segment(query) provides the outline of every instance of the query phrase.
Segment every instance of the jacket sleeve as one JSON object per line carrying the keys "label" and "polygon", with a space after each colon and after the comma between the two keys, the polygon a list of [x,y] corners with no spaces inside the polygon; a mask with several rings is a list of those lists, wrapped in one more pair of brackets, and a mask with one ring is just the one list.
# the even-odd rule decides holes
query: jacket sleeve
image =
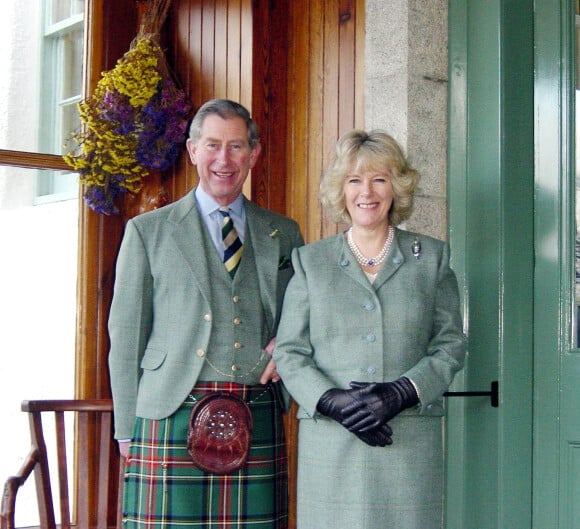
{"label": "jacket sleeve", "polygon": [[140,375],[140,364],[151,329],[153,316],[153,283],[148,256],[141,235],[132,219],[127,224],[117,261],[115,285],[108,326],[110,339],[109,366],[114,407],[115,427],[115,439],[131,438],[134,422],[138,387]]}
{"label": "jacket sleeve", "polygon": [[330,379],[319,370],[314,360],[314,351],[310,339],[310,311],[309,292],[306,275],[301,263],[299,251],[294,250],[292,254],[294,273],[286,289],[274,356],[278,371],[287,389],[294,398],[311,417],[315,416],[317,403],[324,392],[335,386]]}
{"label": "jacket sleeve", "polygon": [[462,319],[460,309],[460,301],[456,277],[449,265],[449,245],[445,244],[440,258],[435,291],[435,303],[432,330],[426,353],[421,360],[404,374],[414,382],[419,394],[421,405],[421,412],[427,412],[430,404],[440,399],[451,383],[455,374],[463,367],[466,348],[466,338],[463,332]]}

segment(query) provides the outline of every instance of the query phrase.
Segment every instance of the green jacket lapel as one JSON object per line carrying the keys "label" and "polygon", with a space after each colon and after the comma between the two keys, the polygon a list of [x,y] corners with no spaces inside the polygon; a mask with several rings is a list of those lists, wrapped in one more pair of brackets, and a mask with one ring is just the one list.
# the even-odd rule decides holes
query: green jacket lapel
{"label": "green jacket lapel", "polygon": [[280,253],[280,238],[275,236],[274,232],[276,228],[272,223],[265,210],[246,199],[245,201],[246,223],[253,246],[262,303],[265,309],[269,327],[273,328],[277,312],[277,264]]}
{"label": "green jacket lapel", "polygon": [[401,267],[405,260],[404,256],[399,245],[399,237],[400,231],[396,230],[395,234],[389,254],[383,263],[382,267],[374,283],[374,287],[378,289],[395,274],[396,271]]}
{"label": "green jacket lapel", "polygon": [[177,202],[174,209],[168,218],[168,222],[174,223],[173,236],[176,246],[189,264],[193,276],[201,293],[209,303],[211,303],[209,285],[211,280],[210,269],[207,262],[206,252],[213,250],[207,245],[204,233],[206,229],[197,209],[193,191]]}

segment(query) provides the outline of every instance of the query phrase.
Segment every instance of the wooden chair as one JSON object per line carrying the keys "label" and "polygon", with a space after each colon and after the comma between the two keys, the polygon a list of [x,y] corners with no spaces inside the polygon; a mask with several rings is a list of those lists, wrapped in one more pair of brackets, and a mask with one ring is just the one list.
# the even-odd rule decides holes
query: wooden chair
{"label": "wooden chair", "polygon": [[[54,420],[56,440],[56,473],[58,478],[60,520],[60,529],[106,529],[121,526],[120,504],[119,500],[122,489],[122,476],[116,444],[112,437],[112,400],[32,400],[22,402],[22,411],[29,413],[31,449],[16,476],[9,477],[5,484],[0,513],[1,529],[14,529],[17,492],[34,470],[41,529],[56,529],[55,512],[49,468],[49,459],[43,428],[43,415],[46,422],[49,418]],[[74,458],[67,458],[65,430],[65,416],[74,418],[75,445]],[[76,495],[72,496],[68,478],[69,466],[73,463],[68,459],[73,459],[75,467],[75,485]],[[98,457],[88,457],[96,453]]]}

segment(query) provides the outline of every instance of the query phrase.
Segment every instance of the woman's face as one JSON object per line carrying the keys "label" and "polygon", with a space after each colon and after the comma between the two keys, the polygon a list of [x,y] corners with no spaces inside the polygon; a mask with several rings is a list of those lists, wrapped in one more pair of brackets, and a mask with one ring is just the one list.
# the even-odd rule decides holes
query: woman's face
{"label": "woman's face", "polygon": [[343,187],[346,207],[350,215],[353,226],[364,227],[370,229],[388,225],[388,214],[393,203],[394,198],[390,176],[386,173],[367,170],[354,170],[346,174]]}

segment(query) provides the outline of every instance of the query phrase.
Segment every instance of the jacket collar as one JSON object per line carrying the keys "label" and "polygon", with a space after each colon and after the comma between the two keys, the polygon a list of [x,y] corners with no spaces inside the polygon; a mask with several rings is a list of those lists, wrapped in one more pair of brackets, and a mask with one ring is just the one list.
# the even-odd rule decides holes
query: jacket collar
{"label": "jacket collar", "polygon": [[[243,201],[246,214],[246,227],[250,235],[249,239],[253,246],[262,302],[265,307],[269,325],[273,325],[277,310],[277,295],[278,263],[280,256],[280,239],[277,234],[279,233],[272,216],[265,210],[244,197]],[[178,248],[182,253],[189,264],[193,275],[202,294],[211,303],[210,294],[208,286],[211,280],[209,269],[205,253],[212,243],[209,236],[205,231],[205,226],[197,209],[195,202],[194,192],[192,191],[181,199],[177,201],[167,220],[174,225],[173,238]]]}
{"label": "jacket collar", "polygon": [[405,259],[399,245],[400,230],[396,229],[392,244],[388,255],[383,263],[373,284],[370,283],[349,248],[343,233],[339,234],[337,238],[337,247],[336,251],[338,258],[338,264],[344,272],[354,280],[366,287],[376,290],[383,284],[391,278],[402,265]]}

